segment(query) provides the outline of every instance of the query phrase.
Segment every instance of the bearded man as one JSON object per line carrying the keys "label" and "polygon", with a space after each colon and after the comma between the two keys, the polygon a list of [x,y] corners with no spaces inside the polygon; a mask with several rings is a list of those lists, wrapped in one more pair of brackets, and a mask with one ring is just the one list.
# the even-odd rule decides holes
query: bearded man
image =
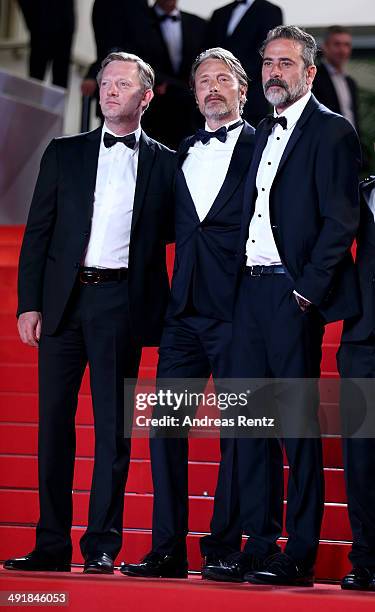
{"label": "bearded man", "polygon": [[[314,580],[314,566],[318,547],[324,500],[322,454],[317,415],[319,401],[317,386],[312,383],[313,394],[306,394],[304,384],[291,384],[290,379],[315,379],[319,377],[324,324],[351,316],[358,310],[357,284],[350,249],[359,221],[358,180],[360,149],[356,133],[348,121],[319,104],[310,91],[315,75],[316,42],[312,36],[293,26],[279,26],[269,32],[262,49],[262,81],[266,99],[274,105],[274,113],[261,122],[257,129],[255,150],[246,183],[238,260],[239,289],[233,322],[232,377],[237,378],[253,378],[288,379],[288,393],[275,396],[282,438],[238,438],[237,443],[238,473],[242,529],[249,538],[235,568],[229,564],[221,569],[221,579],[232,579],[234,573],[251,583],[311,586]],[[282,532],[283,516],[283,467],[282,444],[289,461],[288,500],[286,523],[288,538],[285,550],[282,554],[276,543]],[[258,559],[258,571],[246,569],[255,566],[254,557]]]}

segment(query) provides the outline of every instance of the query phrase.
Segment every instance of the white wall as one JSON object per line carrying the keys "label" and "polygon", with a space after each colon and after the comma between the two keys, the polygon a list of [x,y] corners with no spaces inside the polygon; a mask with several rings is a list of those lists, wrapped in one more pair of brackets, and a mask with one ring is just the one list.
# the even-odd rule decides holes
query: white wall
{"label": "white wall", "polygon": [[[315,0],[308,2],[301,0],[271,0],[283,9],[285,18],[285,23],[308,26],[322,26],[337,23],[344,25],[368,25],[375,24],[375,4],[374,0]],[[228,0],[180,0],[179,6],[183,9],[204,16],[209,16],[213,10],[228,3]]]}
{"label": "white wall", "polygon": [[[313,0],[309,2],[302,0],[272,0],[283,9],[285,23],[307,26],[324,26],[338,23],[342,25],[375,25],[375,0]],[[85,62],[92,62],[95,58],[95,49],[91,26],[91,11],[93,0],[76,0],[78,23],[75,45],[75,54]],[[180,0],[179,5],[181,9],[206,17],[210,15],[214,9],[227,4],[229,0]]]}

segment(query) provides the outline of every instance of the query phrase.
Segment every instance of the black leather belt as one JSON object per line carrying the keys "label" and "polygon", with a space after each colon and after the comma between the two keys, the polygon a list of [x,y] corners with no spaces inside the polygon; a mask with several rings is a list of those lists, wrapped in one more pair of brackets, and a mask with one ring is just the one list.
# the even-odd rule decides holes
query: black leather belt
{"label": "black leather belt", "polygon": [[244,272],[246,275],[253,276],[269,275],[278,274],[286,274],[286,271],[283,265],[270,265],[266,266],[257,265],[253,266],[246,266]]}
{"label": "black leather belt", "polygon": [[112,281],[120,281],[126,279],[128,274],[128,268],[110,269],[103,269],[97,268],[81,267],[79,274],[79,279],[82,284],[91,285],[95,285],[99,284],[103,282]]}

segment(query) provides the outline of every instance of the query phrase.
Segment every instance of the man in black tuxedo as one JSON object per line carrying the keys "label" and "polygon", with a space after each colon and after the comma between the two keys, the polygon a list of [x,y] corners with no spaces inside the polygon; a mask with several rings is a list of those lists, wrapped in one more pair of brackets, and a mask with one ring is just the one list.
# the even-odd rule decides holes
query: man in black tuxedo
{"label": "man in black tuxedo", "polygon": [[68,84],[70,57],[75,24],[74,7],[74,0],[17,0],[22,11],[30,36],[29,76],[43,81],[49,64],[52,63],[52,81],[55,85],[66,88]]}
{"label": "man in black tuxedo", "polygon": [[[262,76],[265,95],[276,110],[258,126],[254,154],[246,185],[238,264],[240,272],[239,289],[233,322],[232,377],[246,379],[251,390],[252,379],[312,379],[309,385],[284,383],[273,396],[289,465],[286,526],[289,538],[283,554],[276,545],[282,531],[283,501],[283,460],[281,440],[275,437],[239,438],[237,442],[239,485],[242,528],[249,537],[240,560],[235,568],[222,568],[222,579],[236,571],[243,579],[256,584],[312,585],[324,503],[322,453],[317,414],[319,402],[317,386],[314,382],[320,375],[321,346],[324,323],[355,315],[359,310],[355,270],[350,251],[359,220],[358,179],[360,149],[356,132],[348,121],[320,105],[310,92],[315,73],[316,44],[313,37],[294,26],[281,26],[270,31],[262,48],[263,65]],[[250,564],[260,567],[258,571],[248,570]]]}
{"label": "man in black tuxedo", "polygon": [[[343,578],[341,585],[343,589],[360,590],[375,590],[375,492],[373,474],[375,459],[375,441],[373,437],[369,438],[351,437],[351,424],[358,420],[358,403],[350,391],[352,386],[346,387],[343,380],[343,391],[341,396],[342,422],[345,429],[343,441],[344,461],[349,517],[353,534],[353,543],[349,558],[353,566],[352,570]],[[337,358],[340,375],[344,378],[375,379],[375,283],[375,177],[373,176],[361,183],[362,194],[360,227],[357,238],[356,266],[359,274],[362,308],[362,315],[345,321],[341,343]],[[373,392],[369,401],[373,403]],[[373,404],[368,407],[373,411]]]}
{"label": "man in black tuxedo", "polygon": [[351,56],[352,48],[352,37],[349,30],[340,26],[332,26],[327,29],[325,36],[323,47],[324,57],[317,69],[317,73],[314,80],[313,89],[314,94],[319,101],[334,112],[343,115],[356,129],[359,134],[358,101],[358,90],[357,85],[354,79],[345,73],[345,67]]}
{"label": "man in black tuxedo", "polygon": [[283,23],[283,17],[281,9],[267,0],[237,0],[213,12],[208,28],[207,43],[210,47],[221,46],[231,51],[241,62],[250,80],[248,95],[248,102],[244,110],[244,116],[252,125],[257,126],[259,122],[267,113],[269,106],[263,94],[261,79],[261,58],[259,54],[259,49],[269,30]]}
{"label": "man in black tuxedo", "polygon": [[85,573],[112,573],[114,560],[121,547],[124,492],[130,457],[130,440],[124,437],[132,418],[132,409],[124,409],[124,379],[136,379],[142,346],[158,345],[169,292],[169,286],[165,260],[165,244],[173,232],[172,191],[176,154],[146,136],[140,126],[141,115],[152,100],[154,77],[153,69],[137,56],[117,52],[106,57],[98,77],[101,107],[106,121],[103,127],[82,135],[52,140],[44,154],[27,224],[20,257],[18,327],[22,341],[39,349],[39,483],[40,517],[37,528],[35,550],[24,557],[7,560],[4,565],[5,569],[70,571],[73,475],[75,452],[75,416],[78,393],[85,368],[89,363],[95,427],[95,458],[87,529],[81,540]]}
{"label": "man in black tuxedo", "polygon": [[[91,64],[80,87],[83,95],[92,96],[97,93],[97,84],[96,77],[101,66],[103,59],[111,52],[119,50],[132,53],[136,52],[136,41],[144,35],[146,23],[148,19],[149,11],[147,0],[105,0],[94,0],[92,12],[92,23],[96,46],[96,61]],[[98,104],[98,116],[100,113],[100,108]]]}
{"label": "man in black tuxedo", "polygon": [[[160,348],[157,375],[158,383],[162,389],[164,379],[198,379],[203,388],[210,375],[215,379],[228,377],[233,307],[236,281],[235,268],[243,201],[244,180],[250,164],[253,151],[254,129],[240,118],[246,99],[247,77],[239,61],[227,50],[216,48],[203,52],[192,67],[192,84],[200,111],[206,120],[206,128],[183,142],[178,152],[178,169],[176,179],[176,250],[170,302]],[[152,551],[138,564],[124,564],[122,572],[132,576],[187,577],[186,538],[188,531],[188,437],[177,437],[164,429],[160,437],[152,431],[150,442],[154,495]],[[242,532],[239,522],[238,495],[236,487],[236,461],[234,439],[222,437],[221,442],[221,460],[210,536],[201,539],[201,550],[204,557],[203,577],[209,577],[210,567],[240,549]],[[163,416],[163,407],[157,407],[153,416]]]}
{"label": "man in black tuxedo", "polygon": [[153,7],[149,9],[149,20],[144,25],[144,32],[138,37],[136,49],[138,53],[153,65],[156,75],[155,97],[151,111],[146,118],[145,127],[151,135],[170,147],[177,148],[183,138],[194,132],[200,124],[200,116],[197,110],[195,101],[189,86],[189,76],[192,63],[206,45],[206,21],[195,15],[179,10],[177,0],[157,0]]}

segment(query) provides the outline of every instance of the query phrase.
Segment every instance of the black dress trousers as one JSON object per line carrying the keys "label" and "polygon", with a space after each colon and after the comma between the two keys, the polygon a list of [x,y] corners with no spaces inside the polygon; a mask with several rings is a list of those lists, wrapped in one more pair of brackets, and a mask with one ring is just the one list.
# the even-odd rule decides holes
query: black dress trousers
{"label": "black dress trousers", "polygon": [[70,558],[72,549],[71,539],[73,474],[76,445],[75,422],[78,394],[86,364],[89,365],[95,432],[95,454],[87,529],[81,540],[81,550],[84,557],[104,551],[114,559],[121,548],[124,493],[130,458],[130,440],[124,437],[124,419],[132,419],[132,414],[124,412],[124,379],[137,377],[141,350],[133,341],[129,315],[128,284],[126,280],[90,285],[77,284],[62,322],[56,334],[49,336],[42,334],[39,347],[39,384],[40,388],[39,425],[39,473],[40,517],[37,529],[36,549],[60,557]]}
{"label": "black dress trousers", "polygon": [[[349,516],[353,537],[353,542],[349,558],[354,566],[375,568],[375,492],[374,477],[375,455],[375,438],[358,438],[349,436],[343,437],[344,466]],[[375,378],[375,335],[373,334],[367,339],[356,342],[343,342],[340,347],[337,358],[339,371],[342,378]],[[342,423],[348,435],[356,430],[351,430],[351,426],[358,421],[358,403],[353,403],[351,393],[341,393],[341,405]]]}
{"label": "black dress trousers", "polygon": [[[231,323],[195,315],[191,316],[173,317],[167,320],[160,345],[157,375],[159,387],[163,388],[163,379],[200,379],[203,388],[194,388],[195,392],[202,392],[211,373],[214,379],[228,377],[230,363]],[[173,554],[182,558],[186,558],[186,538],[188,531],[188,437],[159,436],[151,430],[150,439],[150,447],[154,493],[152,550],[164,554]],[[234,439],[222,437],[220,441],[221,457],[218,481],[215,494],[214,509],[211,525],[211,534],[201,538],[201,550],[203,555],[213,552],[223,555],[240,550],[241,531],[236,480],[236,459]],[[159,416],[157,407],[153,416]]]}
{"label": "black dress trousers", "polygon": [[[286,551],[293,558],[309,567],[314,564],[318,545],[323,510],[324,492],[322,449],[317,416],[319,401],[318,392],[305,394],[303,385],[292,385],[285,397],[282,392],[273,397],[276,415],[286,438],[239,437],[237,441],[241,520],[244,533],[248,535],[245,551],[263,558],[278,551],[277,540],[282,533],[283,513],[283,458],[282,447],[285,447],[289,465],[286,524],[288,535]],[[252,276],[244,274],[242,278],[233,323],[232,378],[251,379],[275,378],[280,379],[319,378],[323,329],[321,317],[314,308],[307,312],[301,312],[293,294],[293,283],[286,274]],[[308,423],[309,431],[315,433],[316,437],[300,437],[298,431],[303,431],[304,423]]]}

